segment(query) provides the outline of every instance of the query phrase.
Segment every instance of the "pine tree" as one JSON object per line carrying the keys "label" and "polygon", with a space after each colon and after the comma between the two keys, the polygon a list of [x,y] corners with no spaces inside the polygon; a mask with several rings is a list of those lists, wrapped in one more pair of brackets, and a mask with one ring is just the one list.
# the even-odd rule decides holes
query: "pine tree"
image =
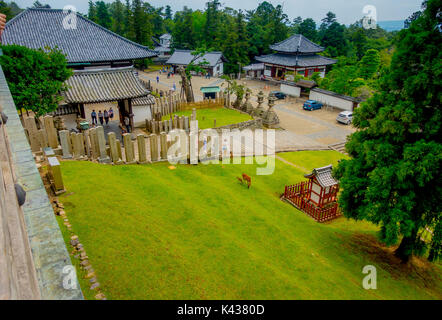
{"label": "pine tree", "polygon": [[316,28],[316,23],[313,19],[309,18],[306,18],[299,26],[299,34],[303,35],[310,40],[314,42],[316,42],[318,37],[318,32]]}
{"label": "pine tree", "polygon": [[206,9],[206,18],[205,33],[205,37],[206,47],[210,48],[216,46],[218,40],[219,22],[219,8],[221,5],[218,0],[212,0],[206,4],[207,8]]}
{"label": "pine tree", "polygon": [[97,9],[95,3],[93,1],[89,0],[88,18],[90,20],[94,22],[96,22],[98,21],[97,16]]}
{"label": "pine tree", "polygon": [[[442,162],[441,125],[442,121],[440,104],[442,100],[442,52],[439,47],[442,40],[440,14],[442,0],[430,0],[424,13],[411,24],[409,29],[402,30],[399,34],[397,47],[389,69],[381,78],[379,91],[368,101],[355,111],[354,124],[359,130],[350,136],[346,149],[353,159],[341,161],[335,173],[342,188],[339,200],[340,206],[347,217],[359,220],[365,219],[381,226],[382,241],[391,246],[401,240],[395,254],[406,263],[412,254],[422,254],[422,248],[430,247],[429,259],[436,260],[441,252],[441,243],[442,205],[440,199],[442,188],[441,172]],[[430,244],[423,244],[420,235],[428,230],[434,233]]]}
{"label": "pine tree", "polygon": [[120,35],[124,35],[125,27],[125,21],[124,23],[125,17],[124,10],[124,6],[120,0],[116,0],[112,5],[112,14],[111,12],[112,18],[112,31]]}
{"label": "pine tree", "polygon": [[168,5],[166,5],[164,17],[167,20],[172,20],[173,18],[171,7]]}
{"label": "pine tree", "polygon": [[360,72],[359,70],[361,77],[362,77],[367,80],[372,78],[379,69],[380,67],[380,54],[378,50],[373,49],[369,49],[366,53],[365,55],[360,62]]}
{"label": "pine tree", "polygon": [[105,28],[109,29],[111,25],[111,20],[106,3],[103,1],[98,1],[95,3],[96,9],[96,15],[97,23]]}

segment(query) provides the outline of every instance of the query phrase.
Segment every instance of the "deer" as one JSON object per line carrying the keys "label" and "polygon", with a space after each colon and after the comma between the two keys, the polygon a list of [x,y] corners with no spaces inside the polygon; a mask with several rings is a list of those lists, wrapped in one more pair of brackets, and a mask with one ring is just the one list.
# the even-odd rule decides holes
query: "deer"
{"label": "deer", "polygon": [[250,177],[246,174],[242,174],[242,177],[245,182],[247,182],[248,188],[249,190],[250,188],[252,183],[251,181],[251,177]]}

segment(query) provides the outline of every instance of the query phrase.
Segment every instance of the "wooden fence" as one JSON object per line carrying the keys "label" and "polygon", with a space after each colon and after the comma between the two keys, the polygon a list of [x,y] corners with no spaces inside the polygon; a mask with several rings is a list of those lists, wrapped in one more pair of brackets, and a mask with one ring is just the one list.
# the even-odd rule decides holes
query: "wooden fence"
{"label": "wooden fence", "polygon": [[293,205],[300,210],[304,212],[314,219],[319,222],[325,222],[336,218],[342,215],[341,211],[337,203],[333,203],[329,206],[322,208],[318,207],[309,201],[309,197],[308,193],[309,187],[309,182],[302,182],[298,184],[285,187],[284,199]]}

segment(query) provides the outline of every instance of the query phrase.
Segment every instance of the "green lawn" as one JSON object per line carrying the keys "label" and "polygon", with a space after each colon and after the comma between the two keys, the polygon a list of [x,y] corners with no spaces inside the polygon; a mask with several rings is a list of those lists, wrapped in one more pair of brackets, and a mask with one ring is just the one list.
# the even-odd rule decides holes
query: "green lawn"
{"label": "green lawn", "polygon": [[[197,109],[197,115],[198,125],[200,129],[214,128],[214,121],[216,118],[216,127],[224,126],[252,120],[254,119],[250,116],[235,110],[223,108],[216,108],[214,109]],[[173,113],[179,116],[191,116],[192,111],[183,111],[181,112]],[[170,119],[170,115],[168,115],[163,117],[163,120],[166,120]]]}
{"label": "green lawn", "polygon": [[[60,197],[75,232],[83,243],[103,289],[109,299],[442,299],[441,265],[430,265],[421,261],[413,267],[403,266],[391,256],[389,249],[380,246],[375,240],[378,228],[368,223],[351,221],[341,218],[327,224],[320,224],[279,199],[285,185],[295,183],[303,179],[304,172],[277,160],[275,173],[270,176],[256,176],[256,165],[183,165],[171,170],[165,162],[152,165],[112,166],[83,162],[62,162],[62,172],[68,193]],[[320,152],[301,152],[283,155],[297,160],[309,169],[336,162],[343,155],[330,151]],[[362,288],[362,268],[369,264],[377,267],[378,290],[367,291]],[[252,189],[248,189],[236,180],[244,172],[252,177]],[[85,280],[80,280],[87,298],[93,298]],[[59,221],[67,241],[66,228]]]}

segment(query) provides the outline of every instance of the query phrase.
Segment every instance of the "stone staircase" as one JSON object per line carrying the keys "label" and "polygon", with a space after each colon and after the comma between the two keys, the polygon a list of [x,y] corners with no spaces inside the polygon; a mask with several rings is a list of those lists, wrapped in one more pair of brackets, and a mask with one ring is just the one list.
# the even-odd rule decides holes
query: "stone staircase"
{"label": "stone staircase", "polygon": [[329,148],[332,150],[334,150],[343,154],[348,155],[348,154],[345,149],[346,142],[340,142],[342,143],[332,144],[334,145],[329,145]]}

